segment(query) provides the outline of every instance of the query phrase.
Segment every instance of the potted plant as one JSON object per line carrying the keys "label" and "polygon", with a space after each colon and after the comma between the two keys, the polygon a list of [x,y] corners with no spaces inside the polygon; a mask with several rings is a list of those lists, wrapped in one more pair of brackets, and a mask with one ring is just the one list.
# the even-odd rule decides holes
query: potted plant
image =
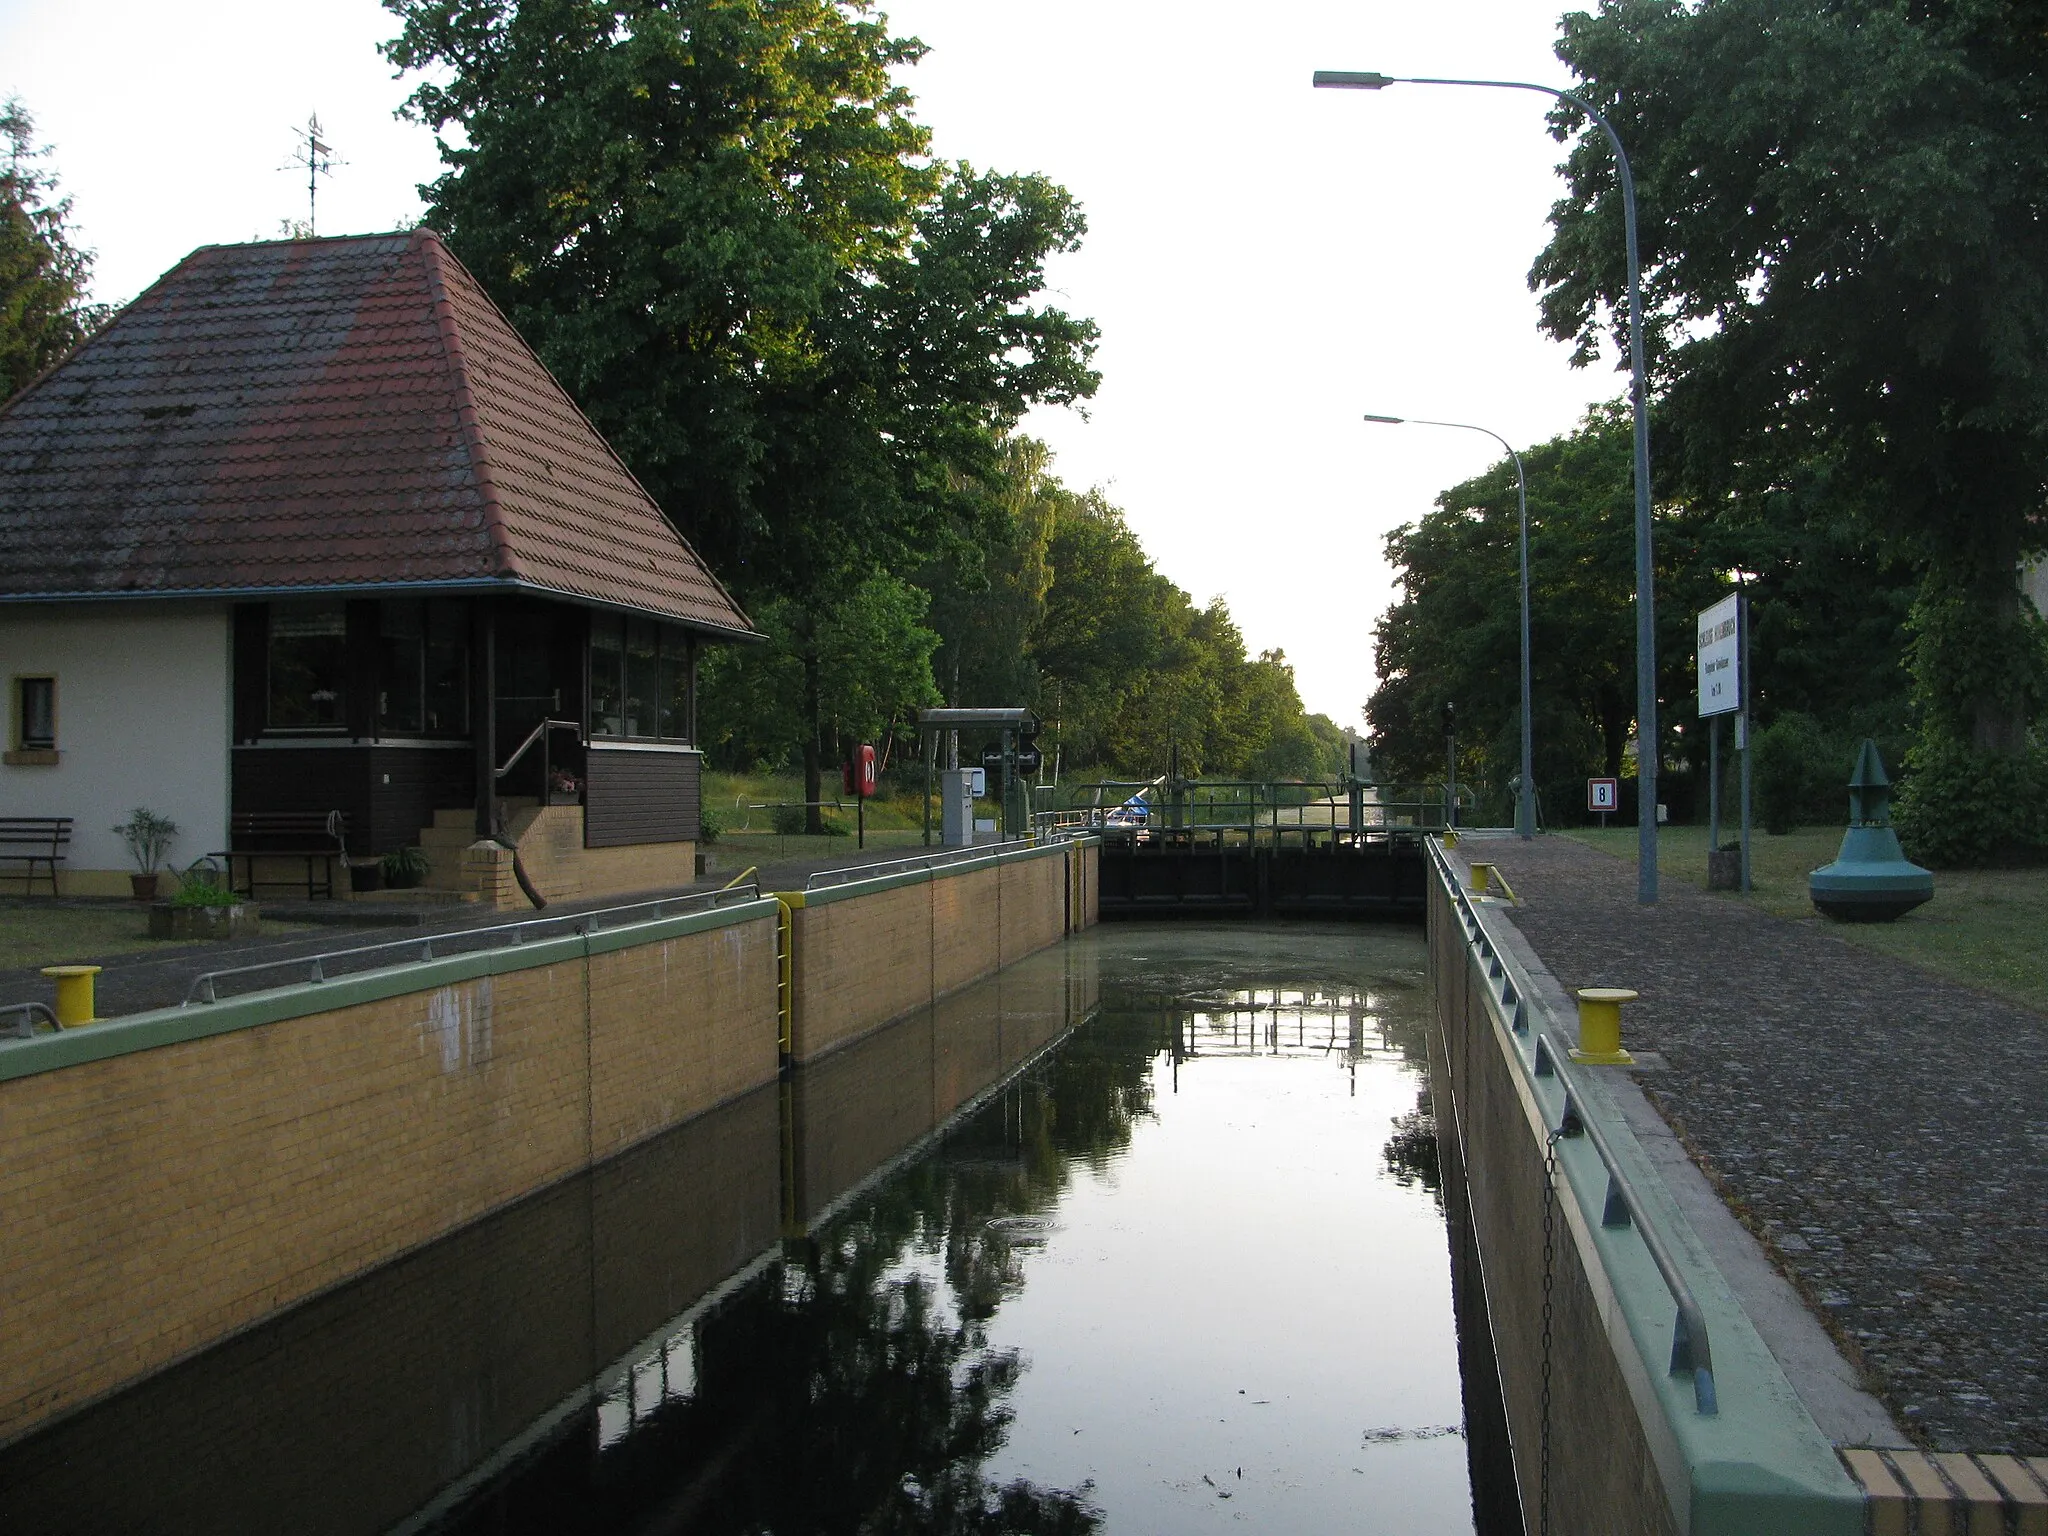
{"label": "potted plant", "polygon": [[219,879],[218,870],[204,860],[185,871],[178,890],[170,899],[151,905],[149,935],[155,939],[205,940],[251,936],[260,931],[258,910],[254,902],[246,902]]}
{"label": "potted plant", "polygon": [[373,892],[381,888],[383,875],[382,860],[378,859],[367,862],[351,861],[348,865],[351,891],[355,893]]}
{"label": "potted plant", "polygon": [[146,902],[154,899],[158,877],[157,872],[179,830],[175,822],[142,807],[136,807],[127,822],[116,826],[111,830],[122,839],[137,867],[137,873],[131,875],[131,887],[135,899]]}
{"label": "potted plant", "polygon": [[583,783],[577,776],[565,769],[558,768],[551,771],[548,789],[548,805],[576,805],[581,803]]}
{"label": "potted plant", "polygon": [[384,854],[380,860],[383,882],[387,888],[396,889],[414,888],[422,884],[428,872],[428,862],[424,851],[419,847],[410,845],[392,849]]}

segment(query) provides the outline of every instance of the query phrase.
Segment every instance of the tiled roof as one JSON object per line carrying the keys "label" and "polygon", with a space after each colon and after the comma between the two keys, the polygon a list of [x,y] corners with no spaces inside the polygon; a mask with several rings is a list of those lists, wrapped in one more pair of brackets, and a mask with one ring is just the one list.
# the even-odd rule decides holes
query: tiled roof
{"label": "tiled roof", "polygon": [[741,611],[439,237],[420,229],[408,234],[205,247],[188,256],[69,358],[0,408],[0,598],[103,597],[409,586],[517,585],[737,632],[752,628]]}

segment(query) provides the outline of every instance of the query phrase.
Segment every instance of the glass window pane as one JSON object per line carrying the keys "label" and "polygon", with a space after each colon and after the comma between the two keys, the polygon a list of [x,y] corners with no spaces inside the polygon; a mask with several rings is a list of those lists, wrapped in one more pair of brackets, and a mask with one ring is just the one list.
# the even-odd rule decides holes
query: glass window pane
{"label": "glass window pane", "polygon": [[345,722],[344,670],[345,658],[345,628],[342,604],[338,601],[273,604],[270,610],[268,653],[269,689],[268,725],[273,729],[339,729]]}
{"label": "glass window pane", "polygon": [[380,605],[378,695],[378,727],[380,732],[416,734],[423,730],[422,691],[424,643],[424,604],[418,600],[387,600]]}
{"label": "glass window pane", "polygon": [[689,690],[690,684],[688,643],[684,631],[664,625],[660,637],[661,661],[660,691],[656,725],[657,735],[673,739],[686,739],[689,731]]}
{"label": "glass window pane", "polygon": [[20,679],[19,712],[19,747],[25,750],[54,750],[56,746],[55,733],[54,679],[46,676]]}
{"label": "glass window pane", "polygon": [[657,705],[660,695],[657,626],[650,621],[628,620],[626,637],[626,673],[625,736],[650,736],[656,734]]}
{"label": "glass window pane", "polygon": [[470,615],[467,604],[459,600],[430,599],[425,606],[423,681],[423,729],[433,735],[466,735],[469,729],[469,700],[468,656]]}
{"label": "glass window pane", "polygon": [[621,621],[613,616],[597,615],[591,621],[590,704],[592,733],[600,735],[619,736],[625,734],[624,669]]}

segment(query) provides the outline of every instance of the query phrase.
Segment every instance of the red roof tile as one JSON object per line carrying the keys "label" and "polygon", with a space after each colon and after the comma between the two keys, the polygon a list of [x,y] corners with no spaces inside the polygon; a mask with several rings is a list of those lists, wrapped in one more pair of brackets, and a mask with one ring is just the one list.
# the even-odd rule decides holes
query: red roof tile
{"label": "red roof tile", "polygon": [[750,631],[746,617],[436,233],[202,247],[164,276],[91,341],[0,409],[0,599],[231,593],[390,586],[451,587],[506,583],[730,631]]}

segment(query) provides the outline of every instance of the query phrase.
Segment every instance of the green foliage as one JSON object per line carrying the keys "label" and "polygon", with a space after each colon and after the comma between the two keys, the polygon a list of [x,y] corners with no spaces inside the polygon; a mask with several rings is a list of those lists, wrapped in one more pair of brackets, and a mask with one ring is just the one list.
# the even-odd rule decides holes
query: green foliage
{"label": "green foliage", "polygon": [[179,908],[198,908],[223,909],[239,905],[242,898],[229,888],[207,879],[194,879],[187,877],[168,901],[171,906]]}
{"label": "green foliage", "polygon": [[106,318],[107,308],[87,302],[93,256],[70,243],[70,200],[52,198],[58,181],[40,165],[49,151],[35,147],[33,119],[17,98],[0,102],[0,403],[5,401],[96,329]]}
{"label": "green foliage", "polygon": [[410,844],[388,850],[380,859],[383,882],[387,887],[398,889],[418,887],[424,880],[429,868],[427,857],[421,848]]}
{"label": "green foliage", "polygon": [[158,815],[147,808],[137,807],[132,810],[129,820],[112,828],[113,833],[121,838],[140,874],[147,875],[154,874],[164,861],[170,845],[179,834],[179,828],[172,819]]}
{"label": "green foliage", "polygon": [[[1645,290],[1661,395],[1662,463],[1698,506],[1805,498],[1804,525],[1852,522],[1933,584],[1916,612],[1917,836],[1975,821],[1975,783],[2031,794],[2029,725],[2043,694],[2039,647],[2014,620],[2014,569],[2048,540],[2039,512],[2048,476],[2048,249],[2038,236],[2048,180],[2048,43],[2033,5],[1994,0],[1906,6],[1891,0],[1604,0],[1596,12],[1567,15],[1560,52],[1636,154]],[[1534,266],[1547,328],[1591,357],[1603,332],[1619,324],[1624,283],[1617,185],[1605,136],[1560,108],[1554,131],[1579,134],[1566,165],[1572,193],[1553,210],[1554,239]],[[1988,753],[2023,765],[1988,775],[1962,765]],[[1893,581],[1892,618],[1915,581]]]}
{"label": "green foliage", "polygon": [[1893,804],[1893,821],[1908,856],[1933,868],[1973,867],[2002,862],[2048,842],[2048,753],[2037,746],[2022,755],[1976,751],[1965,744],[1929,735],[1916,742],[1907,757],[1907,770]]}
{"label": "green foliage", "polygon": [[727,819],[724,813],[707,805],[700,808],[699,840],[707,844],[713,844],[717,842],[726,829]]}
{"label": "green foliage", "polygon": [[783,803],[775,805],[771,811],[771,828],[777,834],[783,836],[803,835],[807,827],[806,807],[800,804]]}
{"label": "green foliage", "polygon": [[1805,712],[1789,711],[1755,733],[1751,742],[1754,808],[1757,819],[1770,834],[1786,835],[1799,826],[1846,822],[1846,783],[1853,769],[1855,745],[1824,730],[1821,722]]}

